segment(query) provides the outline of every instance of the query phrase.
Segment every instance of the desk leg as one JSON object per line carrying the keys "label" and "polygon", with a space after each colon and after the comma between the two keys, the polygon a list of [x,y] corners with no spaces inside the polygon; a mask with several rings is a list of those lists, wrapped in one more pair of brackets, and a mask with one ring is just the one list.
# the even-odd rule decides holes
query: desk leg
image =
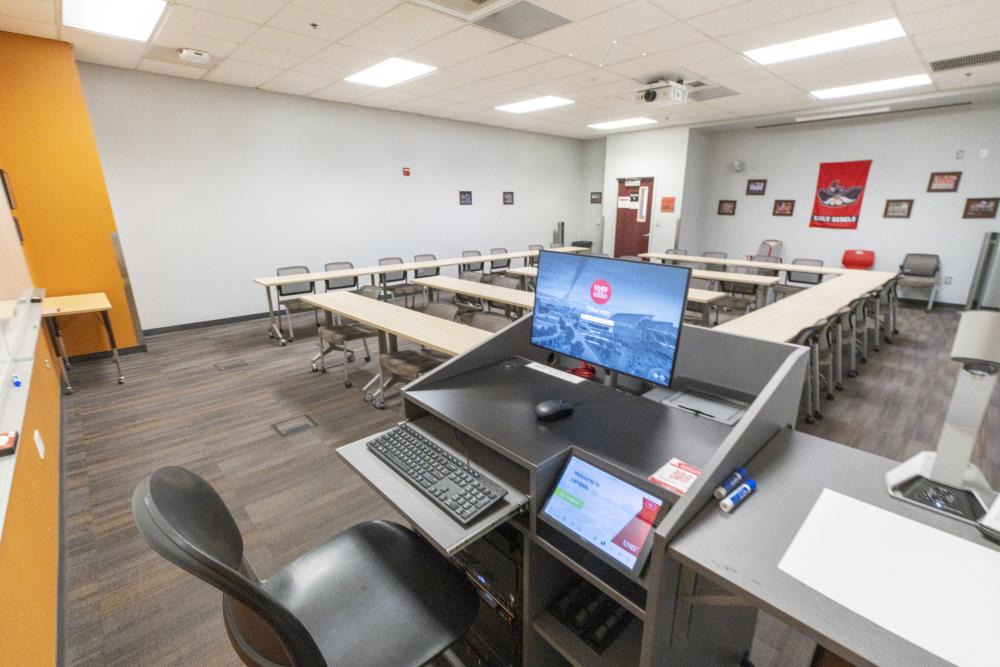
{"label": "desk leg", "polygon": [[765,298],[765,305],[769,305],[774,303],[775,297],[774,285],[770,285],[766,287]]}
{"label": "desk leg", "polygon": [[705,328],[709,328],[711,326],[710,309],[710,305],[707,303],[702,303],[702,324]]}
{"label": "desk leg", "polygon": [[107,333],[112,354],[112,358],[118,372],[118,384],[124,384],[125,380],[121,368],[119,354],[109,316],[107,311],[101,311],[100,315]]}
{"label": "desk leg", "polygon": [[51,325],[53,333],[53,338],[56,346],[57,352],[63,360],[64,365],[67,369],[72,368],[61,331],[58,324],[58,317],[56,316],[48,318]]}
{"label": "desk leg", "polygon": [[838,316],[836,328],[836,346],[834,359],[835,361],[835,372],[836,376],[835,383],[835,388],[839,391],[843,391],[843,351],[844,337],[843,316]]}
{"label": "desk leg", "polygon": [[68,371],[69,365],[64,346],[60,344],[62,341],[61,334],[59,330],[56,317],[45,318],[52,339],[56,344],[56,354],[59,364],[60,373],[64,386],[64,392],[67,394],[73,394],[74,390],[70,382]]}
{"label": "desk leg", "polygon": [[819,351],[820,341],[818,336],[815,336],[812,342],[811,349],[813,360],[813,366],[812,370],[813,378],[813,397],[814,411],[813,416],[817,419],[822,419],[821,404],[821,387],[820,358]]}
{"label": "desk leg", "polygon": [[521,277],[520,275],[521,290],[526,291],[528,290],[528,276],[524,275],[522,275]]}
{"label": "desk leg", "polygon": [[276,338],[283,347],[288,343],[283,336],[277,321],[270,287],[265,285],[265,290],[267,298],[269,321],[268,338]]}
{"label": "desk leg", "polygon": [[873,351],[877,352],[880,351],[881,329],[882,324],[881,317],[881,308],[882,290],[874,293],[875,303],[875,310],[874,335]]}

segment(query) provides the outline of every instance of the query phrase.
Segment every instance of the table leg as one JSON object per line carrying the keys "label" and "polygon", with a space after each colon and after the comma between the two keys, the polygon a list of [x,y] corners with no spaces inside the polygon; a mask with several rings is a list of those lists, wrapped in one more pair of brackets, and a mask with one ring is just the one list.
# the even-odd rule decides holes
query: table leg
{"label": "table leg", "polygon": [[880,351],[881,323],[881,305],[882,291],[875,292],[875,308],[874,337],[873,350],[877,352]]}
{"label": "table leg", "polygon": [[769,285],[766,289],[765,296],[765,305],[769,305],[773,303],[775,298],[775,293],[773,285]]}
{"label": "table leg", "polygon": [[276,338],[283,347],[288,343],[284,338],[281,331],[276,318],[271,290],[270,286],[265,286],[265,290],[267,298],[269,321],[268,338]]}
{"label": "table leg", "polygon": [[118,372],[118,384],[124,384],[125,380],[121,368],[119,354],[109,316],[107,311],[101,311],[100,315],[107,333],[112,354],[112,358]]}
{"label": "table leg", "polygon": [[702,324],[705,328],[709,328],[711,326],[710,313],[710,306],[707,302],[702,304]]}
{"label": "table leg", "polygon": [[66,368],[72,368],[72,364],[69,360],[69,356],[67,352],[61,330],[58,324],[58,316],[49,318],[54,334],[54,340],[57,350],[57,352],[62,358]]}
{"label": "table leg", "polygon": [[819,352],[820,342],[818,334],[813,337],[811,349],[813,360],[813,366],[812,370],[813,376],[813,390],[814,416],[817,420],[822,418],[821,405],[820,357]]}
{"label": "table leg", "polygon": [[836,377],[835,382],[835,388],[838,390],[843,390],[843,346],[844,340],[843,315],[838,316],[836,328],[836,347],[834,356],[835,372]]}
{"label": "table leg", "polygon": [[521,289],[527,292],[528,288],[528,276],[524,275],[522,275],[521,277],[520,275]]}
{"label": "table leg", "polygon": [[52,339],[56,344],[56,356],[58,360],[60,373],[64,386],[64,390],[66,394],[72,394],[74,390],[70,382],[68,371],[69,364],[66,355],[64,346],[58,344],[62,341],[61,334],[59,331],[56,317],[45,318]]}

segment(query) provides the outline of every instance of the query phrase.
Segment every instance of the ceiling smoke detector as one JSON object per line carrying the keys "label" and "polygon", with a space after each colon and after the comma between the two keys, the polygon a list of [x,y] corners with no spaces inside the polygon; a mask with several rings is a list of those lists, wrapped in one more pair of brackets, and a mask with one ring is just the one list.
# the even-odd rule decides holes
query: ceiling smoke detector
{"label": "ceiling smoke detector", "polygon": [[210,61],[211,56],[208,52],[200,50],[188,48],[183,48],[178,51],[180,60],[189,63],[197,65],[205,65]]}

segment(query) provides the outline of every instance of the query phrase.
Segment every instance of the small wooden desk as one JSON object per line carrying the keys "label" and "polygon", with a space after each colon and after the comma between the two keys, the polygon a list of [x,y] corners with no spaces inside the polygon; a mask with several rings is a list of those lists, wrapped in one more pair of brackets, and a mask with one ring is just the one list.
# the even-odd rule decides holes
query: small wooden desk
{"label": "small wooden desk", "polygon": [[519,316],[526,310],[532,309],[534,305],[534,295],[529,292],[485,283],[469,281],[445,276],[434,276],[432,277],[414,279],[413,284],[422,285],[432,291],[437,290],[448,291],[515,307]]}
{"label": "small wooden desk", "polygon": [[397,349],[396,337],[403,337],[427,347],[449,355],[460,354],[488,339],[492,334],[486,331],[359,295],[343,291],[312,295],[307,295],[301,298],[313,306],[368,325],[385,334],[384,339],[380,335],[380,348],[382,352],[391,352]]}
{"label": "small wooden desk", "polygon": [[[371,276],[373,285],[375,281],[374,276],[388,273],[403,272],[496,261],[516,259],[528,259],[539,255],[537,250],[526,250],[499,254],[440,259],[426,261],[387,265],[383,265],[279,276],[254,277],[253,281],[265,289],[267,299],[269,318],[268,336],[276,339],[284,346],[287,342],[279,328],[274,306],[275,302],[271,290],[286,285],[308,282],[312,283],[329,280]],[[581,253],[585,248],[572,246],[553,249],[554,252]]]}
{"label": "small wooden desk", "polygon": [[75,295],[44,297],[42,303],[42,315],[50,329],[60,360],[60,368],[66,394],[74,391],[69,379],[68,369],[72,367],[58,323],[58,319],[63,316],[93,313],[97,314],[104,327],[108,337],[113,359],[118,372],[118,384],[124,383],[117,346],[108,313],[113,307],[104,292]]}

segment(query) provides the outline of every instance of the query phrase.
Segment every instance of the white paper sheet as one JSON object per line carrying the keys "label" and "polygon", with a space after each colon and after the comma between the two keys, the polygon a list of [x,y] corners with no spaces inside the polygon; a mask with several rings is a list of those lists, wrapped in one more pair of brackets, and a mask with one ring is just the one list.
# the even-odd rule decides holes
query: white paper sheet
{"label": "white paper sheet", "polygon": [[1000,553],[825,488],[779,563],[780,569],[836,602],[931,653],[963,667],[996,667],[1000,662]]}

